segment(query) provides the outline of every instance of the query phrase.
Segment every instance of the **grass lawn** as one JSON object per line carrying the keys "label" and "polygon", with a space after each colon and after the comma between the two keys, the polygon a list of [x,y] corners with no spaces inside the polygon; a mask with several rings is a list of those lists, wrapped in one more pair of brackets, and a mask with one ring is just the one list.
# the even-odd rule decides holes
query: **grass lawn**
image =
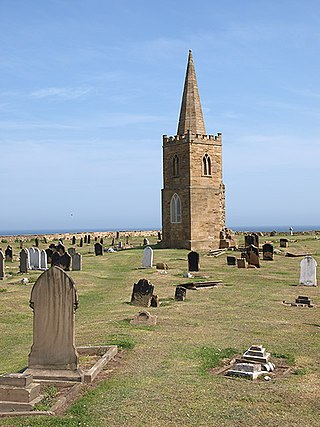
{"label": "grass lawn", "polygon": [[[199,280],[222,280],[224,285],[209,289],[188,290],[186,302],[175,302],[174,297],[175,285],[195,280],[181,277],[187,269],[187,250],[154,249],[154,262],[165,262],[170,267],[166,275],[154,269],[140,270],[143,247],[94,257],[93,245],[86,245],[78,250],[83,254],[83,272],[70,272],[78,290],[80,305],[76,313],[76,345],[120,344],[126,349],[104,381],[92,388],[71,406],[64,416],[0,419],[0,426],[114,426],[220,426],[275,426],[320,426],[320,369],[319,365],[320,305],[319,287],[298,287],[300,258],[289,258],[284,256],[286,249],[272,261],[261,261],[261,269],[239,269],[226,265],[226,254],[216,258],[207,256],[201,251]],[[0,283],[0,373],[15,372],[27,365],[27,358],[32,342],[32,311],[28,305],[31,286],[41,272],[31,272],[26,275],[18,274],[18,244],[14,243],[15,261],[6,268],[7,278]],[[262,344],[272,353],[283,356],[292,364],[294,373],[268,382],[226,378],[208,372],[223,354],[241,353],[253,344]],[[147,278],[153,283],[162,303],[159,308],[149,308],[150,313],[158,315],[158,324],[153,327],[132,326],[127,320],[140,310],[129,304],[133,284],[141,278]],[[310,251],[319,264],[320,258],[320,240],[308,235],[290,237],[289,251]],[[319,308],[297,308],[281,305],[282,300],[293,301],[299,295],[308,295]],[[271,239],[279,250],[279,236],[260,238],[260,243]],[[28,277],[31,284],[23,285],[19,283],[22,277]],[[142,238],[129,241],[138,245]],[[5,249],[7,243],[1,242],[0,246]],[[150,238],[151,244],[156,244],[155,238]]]}

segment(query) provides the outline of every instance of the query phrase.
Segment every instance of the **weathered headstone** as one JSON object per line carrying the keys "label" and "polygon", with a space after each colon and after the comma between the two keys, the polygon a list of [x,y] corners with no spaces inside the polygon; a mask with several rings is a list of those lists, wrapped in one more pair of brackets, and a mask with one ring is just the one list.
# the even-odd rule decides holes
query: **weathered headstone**
{"label": "weathered headstone", "polygon": [[231,266],[235,266],[236,264],[236,257],[234,256],[227,256],[227,265]]}
{"label": "weathered headstone", "polygon": [[97,241],[98,239],[97,235],[96,237],[95,235],[94,240]]}
{"label": "weathered headstone", "polygon": [[307,257],[303,258],[300,264],[300,278],[299,283],[300,285],[311,286],[317,286],[316,271],[317,266],[317,262],[315,260],[312,256],[305,256]]}
{"label": "weathered headstone", "polygon": [[71,259],[71,255],[70,257],[69,253],[64,251],[64,253],[62,254],[60,254],[59,265],[59,267],[63,269],[65,271],[70,271]]}
{"label": "weathered headstone", "polygon": [[83,247],[83,239],[81,236],[79,246],[82,247]]}
{"label": "weathered headstone", "polygon": [[74,235],[72,238],[72,245],[75,245],[76,243],[76,238]]}
{"label": "weathered headstone", "polygon": [[250,266],[254,266],[258,268],[260,268],[259,250],[256,246],[252,245],[251,245],[246,249],[247,251],[247,261],[249,265]]}
{"label": "weathered headstone", "polygon": [[71,247],[67,249],[67,251],[71,257],[76,253],[76,249],[72,247]]}
{"label": "weathered headstone", "polygon": [[143,242],[143,246],[148,246],[150,244],[148,239],[146,238],[144,238]]}
{"label": "weathered headstone", "polygon": [[111,246],[113,247],[115,244],[115,238],[112,238]]}
{"label": "weathered headstone", "polygon": [[34,265],[35,251],[35,247],[34,249],[33,247],[28,249],[29,253],[29,257],[30,267],[32,269],[34,269]]}
{"label": "weathered headstone", "polygon": [[262,246],[263,254],[263,260],[273,260],[274,248],[272,244],[266,243]]}
{"label": "weathered headstone", "polygon": [[27,250],[26,249],[22,249],[20,252],[20,260],[19,269],[20,273],[27,273],[28,271],[28,264],[29,266],[28,260],[29,254]]}
{"label": "weathered headstone", "polygon": [[288,247],[289,240],[285,238],[281,238],[280,241],[280,247],[284,247],[284,248]]}
{"label": "weathered headstone", "polygon": [[177,286],[175,292],[175,300],[180,301],[184,301],[186,297],[186,288],[185,288],[181,286]]}
{"label": "weathered headstone", "polygon": [[0,249],[0,280],[4,279],[5,277],[5,258],[3,253]]}
{"label": "weathered headstone", "polygon": [[252,233],[253,243],[253,245],[259,248],[259,235],[256,233]]}
{"label": "weathered headstone", "polygon": [[39,239],[37,238],[35,238],[35,246],[38,247],[39,247]]}
{"label": "weathered headstone", "polygon": [[103,255],[103,247],[101,243],[97,242],[97,244],[96,242],[94,246],[95,254],[96,256],[100,256]]}
{"label": "weathered headstone", "polygon": [[154,289],[154,285],[151,284],[149,280],[145,279],[141,279],[138,281],[139,282],[134,284],[133,289],[131,300],[131,303],[134,305],[141,306],[150,307]]}
{"label": "weathered headstone", "polygon": [[168,265],[166,263],[162,262],[158,262],[156,265],[156,269],[164,270],[168,270]]}
{"label": "weathered headstone", "polygon": [[33,269],[40,269],[41,267],[41,256],[40,249],[38,248],[32,248],[34,249],[33,256]]}
{"label": "weathered headstone", "polygon": [[47,237],[45,236],[42,238],[44,239],[44,243],[47,244],[48,242]]}
{"label": "weathered headstone", "polygon": [[246,235],[244,236],[245,240],[245,247],[247,247],[253,244],[254,244],[254,239],[252,235],[250,234],[248,235]]}
{"label": "weathered headstone", "polygon": [[142,268],[152,268],[153,258],[153,251],[151,247],[147,246],[144,250],[143,254],[142,263]]}
{"label": "weathered headstone", "polygon": [[90,244],[91,240],[91,235],[88,235],[87,239],[87,243]]}
{"label": "weathered headstone", "polygon": [[140,311],[137,315],[136,314],[130,322],[130,323],[134,325],[141,325],[152,326],[156,325],[157,320],[157,316],[156,315],[152,315],[147,311]]}
{"label": "weathered headstone", "polygon": [[161,241],[162,239],[161,233],[162,232],[158,231],[158,240]]}
{"label": "weathered headstone", "polygon": [[85,235],[84,238],[84,244],[88,243],[87,242],[87,235]]}
{"label": "weathered headstone", "polygon": [[72,257],[72,270],[75,271],[80,271],[82,268],[82,257],[80,253],[75,253]]}
{"label": "weathered headstone", "polygon": [[118,249],[123,249],[123,242],[119,241],[118,244]]}
{"label": "weathered headstone", "polygon": [[246,262],[244,258],[240,258],[242,259],[237,259],[237,267],[240,268],[246,268]]}
{"label": "weathered headstone", "polygon": [[120,232],[118,232],[120,231],[116,232],[116,239],[117,241],[120,237]]}
{"label": "weathered headstone", "polygon": [[40,269],[42,270],[46,270],[48,268],[47,261],[47,254],[45,250],[42,250],[40,256]]}
{"label": "weathered headstone", "polygon": [[8,245],[5,251],[5,258],[6,262],[12,262],[13,260],[13,251],[11,246],[9,245]]}
{"label": "weathered headstone", "polygon": [[24,241],[20,240],[20,249],[24,248],[23,247],[23,242]]}
{"label": "weathered headstone", "polygon": [[104,240],[102,236],[100,239],[100,244],[103,245],[104,244]]}
{"label": "weathered headstone", "polygon": [[33,287],[31,292],[30,305],[33,310],[33,343],[29,356],[29,360],[27,373],[31,373],[35,378],[39,378],[51,377],[56,375],[71,376],[79,376],[78,367],[78,356],[75,345],[74,317],[78,304],[77,292],[73,281],[63,270],[58,267],[54,266],[40,275]]}
{"label": "weathered headstone", "polygon": [[194,251],[190,251],[188,255],[188,271],[199,271],[200,266],[199,259],[199,253],[198,253]]}

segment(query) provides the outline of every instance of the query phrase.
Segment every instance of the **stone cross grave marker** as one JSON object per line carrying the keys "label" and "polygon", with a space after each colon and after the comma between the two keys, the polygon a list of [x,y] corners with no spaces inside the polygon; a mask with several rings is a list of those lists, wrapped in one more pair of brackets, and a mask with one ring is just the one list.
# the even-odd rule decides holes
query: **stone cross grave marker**
{"label": "stone cross grave marker", "polygon": [[263,254],[263,260],[273,260],[274,249],[272,244],[266,243],[262,246]]}
{"label": "stone cross grave marker", "polygon": [[20,260],[19,269],[20,273],[27,273],[28,271],[28,265],[29,265],[28,261],[29,253],[26,249],[22,249],[20,252]]}
{"label": "stone cross grave marker", "polygon": [[28,369],[28,373],[39,374],[38,370],[43,370],[48,371],[50,377],[50,371],[61,370],[68,370],[73,371],[78,369],[78,356],[75,345],[75,332],[74,328],[75,318],[75,311],[78,306],[78,301],[77,292],[73,280],[59,267],[54,266],[40,275],[32,288],[30,299],[30,305],[33,310],[33,342],[29,356]]}
{"label": "stone cross grave marker", "polygon": [[4,279],[5,277],[5,258],[3,253],[0,249],[0,280]]}
{"label": "stone cross grave marker", "polygon": [[95,251],[95,255],[98,256],[104,255],[103,254],[103,247],[101,243],[97,242],[98,243],[95,243],[94,247]]}
{"label": "stone cross grave marker", "polygon": [[147,246],[144,250],[143,254],[142,263],[142,268],[152,268],[153,260],[153,251],[151,247]]}
{"label": "stone cross grave marker", "polygon": [[81,271],[82,267],[82,257],[80,253],[75,253],[72,257],[72,270],[75,271]]}
{"label": "stone cross grave marker", "polygon": [[200,266],[199,259],[199,253],[198,253],[194,251],[190,251],[188,255],[188,271],[199,271]]}
{"label": "stone cross grave marker", "polygon": [[307,256],[301,261],[300,266],[300,278],[299,283],[300,285],[311,286],[317,286],[316,273],[317,263],[313,257],[311,256]]}

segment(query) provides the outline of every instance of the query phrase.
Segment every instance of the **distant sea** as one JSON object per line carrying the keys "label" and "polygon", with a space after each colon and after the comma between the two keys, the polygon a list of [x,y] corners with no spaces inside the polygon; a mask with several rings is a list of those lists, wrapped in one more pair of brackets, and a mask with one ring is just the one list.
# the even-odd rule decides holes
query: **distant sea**
{"label": "distant sea", "polygon": [[[120,231],[125,232],[134,231],[138,231],[161,230],[161,227],[156,227],[142,228],[137,227],[135,228],[122,228],[114,229],[112,228],[108,229],[98,228],[76,229],[37,229],[25,230],[21,229],[5,230],[0,230],[0,236],[28,235],[55,234],[73,233],[94,232],[113,232]],[[275,225],[269,226],[227,226],[232,230],[236,231],[261,232],[270,232],[274,230],[278,232],[289,232],[289,228],[292,226],[294,231],[298,232],[305,231],[320,230],[320,225],[293,225],[285,226]]]}

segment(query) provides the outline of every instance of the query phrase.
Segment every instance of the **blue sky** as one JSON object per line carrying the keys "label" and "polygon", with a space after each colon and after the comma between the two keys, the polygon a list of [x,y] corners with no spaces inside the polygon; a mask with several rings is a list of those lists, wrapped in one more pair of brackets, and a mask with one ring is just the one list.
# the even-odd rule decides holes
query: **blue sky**
{"label": "blue sky", "polygon": [[227,191],[227,226],[319,224],[320,202],[318,195],[320,147],[320,3],[316,0],[224,0],[172,1],[122,0],[0,0],[0,229],[112,229],[161,227],[160,193],[162,182],[162,135],[176,133],[188,51],[192,47],[207,133],[223,133],[223,173]]}

